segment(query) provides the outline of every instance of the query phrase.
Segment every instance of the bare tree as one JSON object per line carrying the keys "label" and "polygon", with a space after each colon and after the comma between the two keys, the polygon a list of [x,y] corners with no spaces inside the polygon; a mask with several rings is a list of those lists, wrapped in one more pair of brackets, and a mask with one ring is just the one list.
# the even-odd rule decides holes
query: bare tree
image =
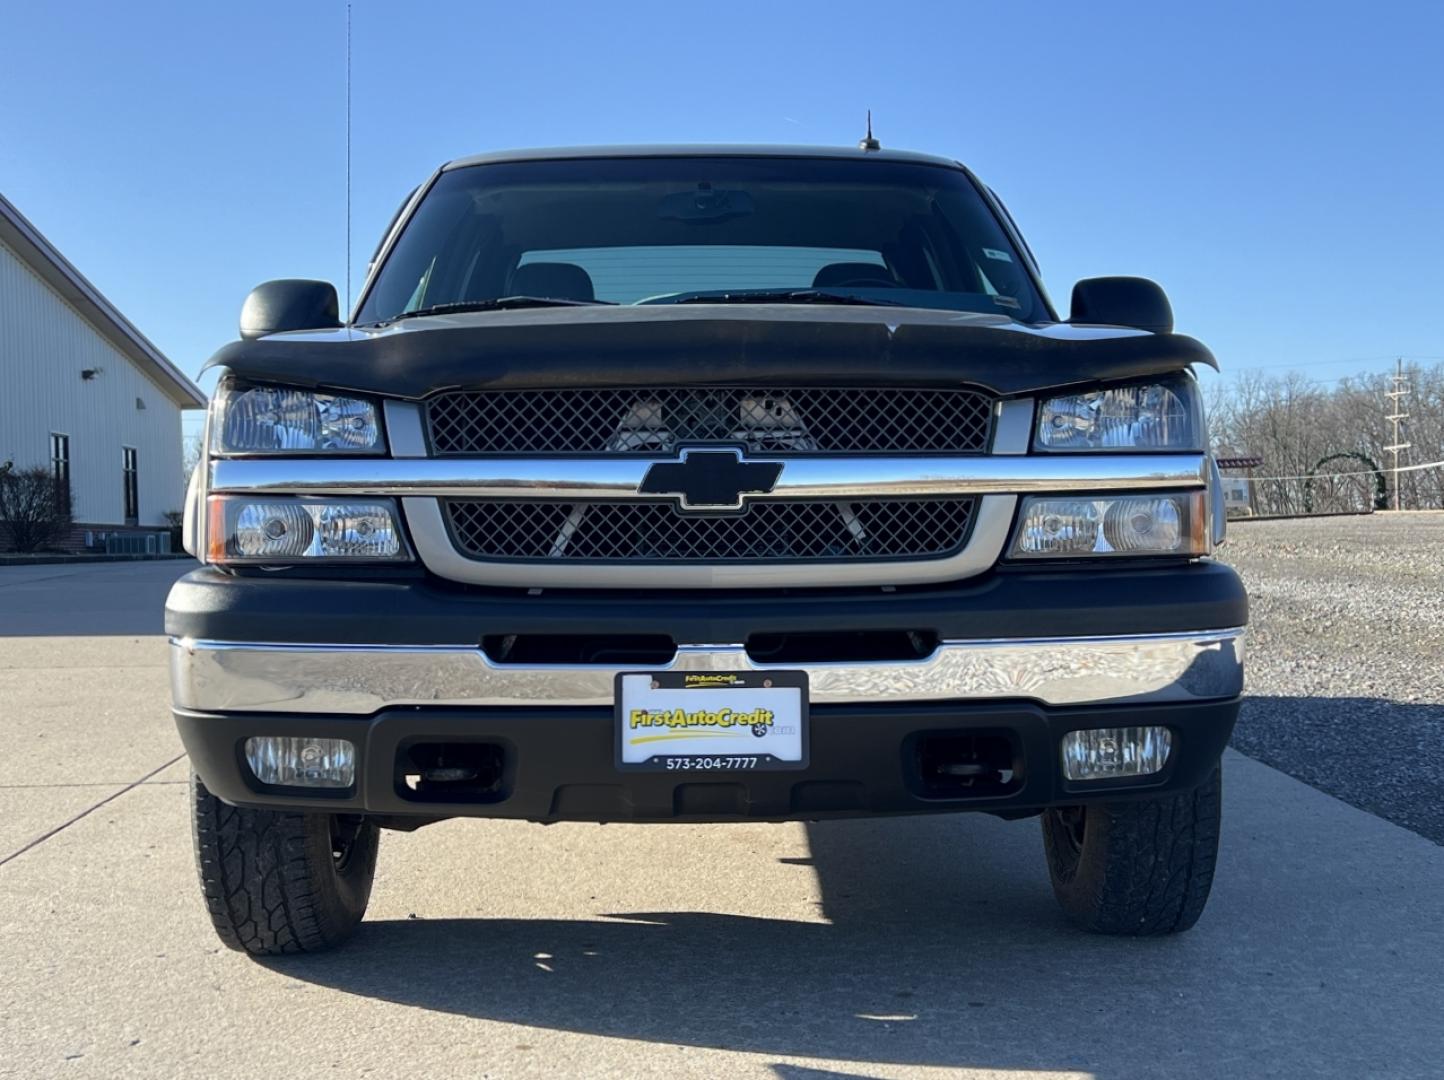
{"label": "bare tree", "polygon": [[183,442],[182,472],[184,480],[188,485],[192,473],[202,457],[203,443],[203,434],[198,432],[185,437]]}
{"label": "bare tree", "polygon": [[[1261,513],[1294,513],[1347,506],[1363,509],[1372,503],[1376,478],[1369,465],[1379,468],[1392,491],[1393,479],[1383,447],[1390,444],[1392,433],[1384,418],[1390,410],[1386,392],[1392,388],[1392,373],[1366,373],[1342,379],[1333,386],[1315,384],[1298,372],[1270,378],[1253,371],[1211,390],[1209,404],[1214,444],[1219,453],[1259,455],[1265,459],[1260,476],[1298,479],[1264,480],[1255,485],[1256,509]],[[1416,464],[1444,460],[1444,366],[1410,367],[1410,419],[1407,434]],[[1399,473],[1401,501],[1405,508],[1444,508],[1444,467]],[[1360,455],[1323,466],[1319,463],[1340,454]],[[1363,477],[1322,475],[1358,472],[1369,474]],[[1318,472],[1312,483],[1303,478]]]}
{"label": "bare tree", "polygon": [[0,522],[6,526],[11,547],[17,552],[31,552],[64,539],[68,534],[71,522],[71,511],[68,495],[49,470],[42,466],[16,470],[10,462],[0,463]]}

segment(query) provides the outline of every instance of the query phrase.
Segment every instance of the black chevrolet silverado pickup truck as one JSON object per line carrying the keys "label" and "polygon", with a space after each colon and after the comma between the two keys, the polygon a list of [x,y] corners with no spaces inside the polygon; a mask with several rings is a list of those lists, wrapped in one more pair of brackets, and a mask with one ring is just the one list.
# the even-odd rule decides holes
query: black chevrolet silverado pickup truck
{"label": "black chevrolet silverado pickup truck", "polygon": [[380,828],[406,829],[457,816],[604,822],[727,822],[968,811],[1041,819],[1046,858],[1063,911],[1091,931],[1145,935],[1187,930],[1207,902],[1220,829],[1220,759],[1239,710],[1247,597],[1234,571],[1209,558],[1225,527],[1193,366],[1214,361],[1198,341],[1174,333],[1166,295],[1143,278],[1079,281],[1065,322],[1044,293],[1034,259],[999,198],[956,161],[860,149],[693,147],[552,150],[484,155],[445,165],[407,199],[378,247],[356,308],[343,323],[331,285],[291,279],[258,286],[243,307],[241,337],[211,360],[221,373],[187,507],[187,548],[205,564],[176,583],[167,604],[176,721],[194,768],[194,834],[204,898],[223,942],[258,955],[324,949],[352,932],[368,904]]}

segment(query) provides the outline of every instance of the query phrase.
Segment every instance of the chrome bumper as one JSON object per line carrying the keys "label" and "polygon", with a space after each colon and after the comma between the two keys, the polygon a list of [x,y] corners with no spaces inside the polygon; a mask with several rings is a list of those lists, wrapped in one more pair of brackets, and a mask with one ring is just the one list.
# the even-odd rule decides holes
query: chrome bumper
{"label": "chrome bumper", "polygon": [[187,710],[362,715],[397,706],[521,707],[611,705],[619,670],[724,671],[782,669],[807,671],[813,704],[956,700],[1032,700],[1048,705],[1180,703],[1233,697],[1242,692],[1243,628],[1186,633],[1129,636],[942,641],[930,656],[918,660],[767,665],[751,661],[742,645],[682,645],[671,662],[663,665],[533,665],[493,663],[479,648],[458,646],[296,645],[170,639],[174,706]]}

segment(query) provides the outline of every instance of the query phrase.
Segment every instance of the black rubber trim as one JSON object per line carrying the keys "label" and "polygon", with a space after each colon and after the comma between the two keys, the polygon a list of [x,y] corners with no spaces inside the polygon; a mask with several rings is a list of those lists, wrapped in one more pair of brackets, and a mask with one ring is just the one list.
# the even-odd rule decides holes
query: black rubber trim
{"label": "black rubber trim", "polygon": [[427,580],[323,580],[282,575],[238,576],[207,568],[192,571],[174,584],[166,603],[166,630],[171,636],[243,642],[416,645],[477,645],[486,634],[589,634],[668,635],[678,644],[742,643],[753,633],[882,630],[931,632],[945,639],[1115,635],[1180,632],[1244,626],[1249,605],[1241,580],[1229,566],[1202,561],[1188,565],[1119,567],[1076,565],[1060,569],[1013,568],[945,586],[900,590],[755,592],[606,590],[523,592],[465,589]]}
{"label": "black rubber trim", "polygon": [[[534,820],[645,821],[809,820],[814,818],[977,810],[1019,817],[1053,805],[1128,798],[1191,789],[1215,769],[1238,715],[1236,700],[1167,706],[1111,705],[1053,710],[1030,703],[815,705],[811,710],[809,766],[802,771],[711,774],[617,771],[614,762],[614,716],[611,708],[457,709],[398,709],[367,718],[175,712],[175,721],[194,766],[208,789],[225,801],[246,806],[345,811],[434,818],[460,816],[524,818]],[[1023,783],[1013,794],[985,798],[925,798],[911,751],[923,733],[1012,732],[1021,748]],[[292,795],[254,790],[235,748],[252,735],[302,735],[349,739],[358,746],[358,786],[350,797]],[[409,801],[397,787],[395,762],[399,748],[414,740],[492,743],[505,753],[499,800],[457,803]],[[1063,783],[1057,747],[1064,732],[1081,727],[1162,725],[1174,731],[1175,747],[1168,767],[1157,777],[1089,786]]]}

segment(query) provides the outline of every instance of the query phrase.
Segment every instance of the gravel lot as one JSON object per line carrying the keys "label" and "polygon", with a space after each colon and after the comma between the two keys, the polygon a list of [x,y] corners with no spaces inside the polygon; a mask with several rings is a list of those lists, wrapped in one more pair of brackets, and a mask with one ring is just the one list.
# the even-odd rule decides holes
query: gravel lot
{"label": "gravel lot", "polygon": [[1251,597],[1247,700],[1234,739],[1235,748],[1344,800],[1444,844],[1444,512],[1231,523],[1228,543],[1219,554],[1243,574]]}

